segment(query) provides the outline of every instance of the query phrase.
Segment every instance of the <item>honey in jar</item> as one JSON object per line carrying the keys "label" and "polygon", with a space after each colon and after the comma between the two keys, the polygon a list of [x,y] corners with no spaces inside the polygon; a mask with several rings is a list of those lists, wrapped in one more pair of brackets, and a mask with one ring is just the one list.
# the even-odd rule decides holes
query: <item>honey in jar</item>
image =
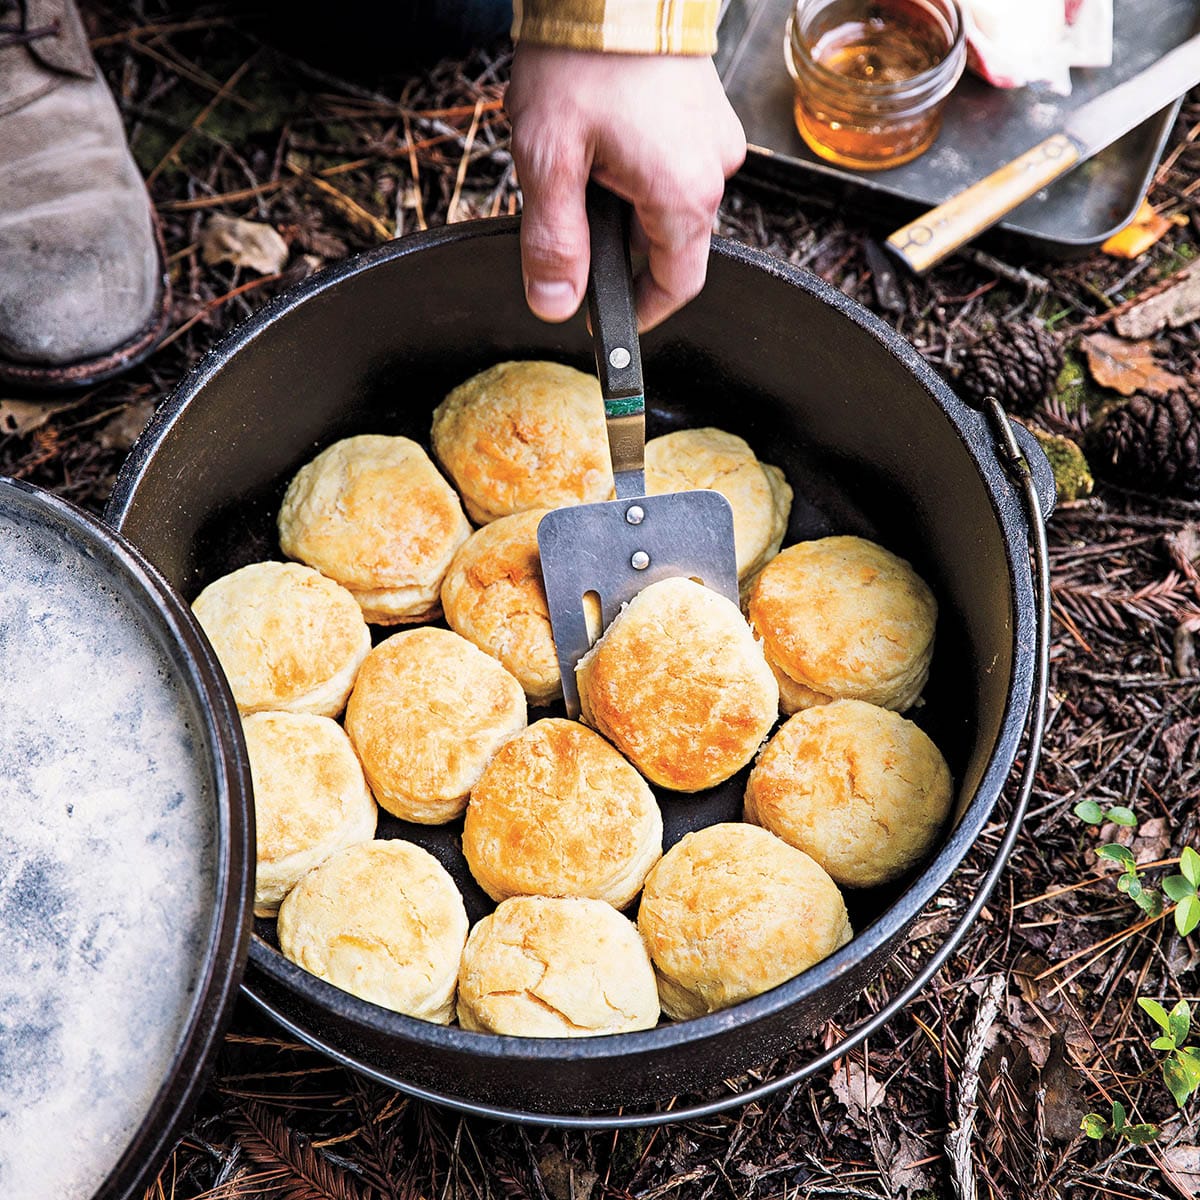
{"label": "honey in jar", "polygon": [[794,114],[798,130],[812,151],[828,161],[858,169],[881,169],[911,161],[931,145],[939,131],[944,103],[965,66],[966,50],[960,15],[953,0],[798,0],[789,22],[786,52],[795,88]]}

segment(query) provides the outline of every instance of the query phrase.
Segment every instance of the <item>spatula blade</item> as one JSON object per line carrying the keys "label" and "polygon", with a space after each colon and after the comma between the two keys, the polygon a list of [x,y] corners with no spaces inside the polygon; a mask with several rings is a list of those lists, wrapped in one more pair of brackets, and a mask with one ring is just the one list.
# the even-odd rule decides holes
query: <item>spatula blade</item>
{"label": "spatula blade", "polygon": [[538,525],[538,542],[551,623],[569,717],[579,716],[580,704],[574,668],[592,645],[585,612],[585,596],[592,592],[599,601],[601,629],[606,629],[620,611],[642,589],[663,578],[690,577],[738,604],[738,581],[733,548],[733,518],[729,501],[717,491],[703,490],[608,501],[553,510]]}

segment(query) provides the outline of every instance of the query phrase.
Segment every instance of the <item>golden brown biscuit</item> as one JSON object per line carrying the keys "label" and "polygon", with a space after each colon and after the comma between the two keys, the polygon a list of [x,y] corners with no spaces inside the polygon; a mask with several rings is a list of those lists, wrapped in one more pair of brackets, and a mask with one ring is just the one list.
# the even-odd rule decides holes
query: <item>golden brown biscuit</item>
{"label": "golden brown biscuit", "polygon": [[852,933],[843,899],[835,883],[811,858],[762,828],[739,823],[722,823],[689,834],[669,850],[648,877],[639,909],[638,926],[655,967],[664,1012],[679,1020],[719,1010],[770,989],[804,971],[850,940]]}
{"label": "golden brown biscuit", "polygon": [[604,739],[578,722],[548,717],[509,740],[490,761],[471,793],[463,829],[463,850],[472,874],[493,900],[519,895],[574,896],[601,899],[621,909],[631,902],[641,888],[647,872],[661,856],[663,827],[657,800],[637,771]]}
{"label": "golden brown biscuit", "polygon": [[838,698],[859,699],[901,712],[915,704],[926,683],[932,656],[937,608],[932,592],[907,562],[874,543],[854,536],[835,536],[796,544],[779,553],[756,577],[748,593],[747,614],[779,682],[783,712],[789,713]]}
{"label": "golden brown biscuit", "polygon": [[670,578],[648,586],[623,610],[576,668],[583,719],[605,736],[653,783],[691,793],[725,780],[750,761],[775,722],[778,710],[778,687],[763,654],[736,605],[690,579]]}
{"label": "golden brown biscuit", "polygon": [[327,717],[281,712],[261,712],[244,718],[243,726],[253,786],[256,838],[255,916],[273,916],[284,896],[303,875],[338,849],[374,838],[378,812],[351,744],[342,727]]}
{"label": "golden brown biscuit", "polygon": [[872,887],[903,875],[925,856],[949,813],[952,798],[950,771],[936,746],[919,727],[890,710],[854,700],[842,700],[796,713],[773,735],[751,771],[745,794],[745,819],[766,828],[816,860],[840,886]]}
{"label": "golden brown biscuit", "polygon": [[476,375],[454,389],[434,411],[431,433],[434,452],[462,495],[467,512],[477,525],[514,513],[605,500],[613,494],[613,479],[602,396],[597,378],[566,366],[546,361],[503,362]]}
{"label": "golden brown biscuit", "polygon": [[305,970],[346,992],[401,1013],[446,1025],[453,1019],[456,981],[469,926],[462,898],[450,875],[430,853],[411,843],[399,839],[363,842],[341,850],[306,875],[285,898],[279,910],[277,933],[282,954]]}
{"label": "golden brown biscuit", "polygon": [[563,693],[541,570],[536,527],[547,510],[537,509],[499,519],[474,532],[453,558],[440,592],[445,618],[452,629],[501,662],[521,682],[530,705],[547,705]]}
{"label": "golden brown biscuit", "polygon": [[733,513],[735,549],[739,580],[745,580],[778,553],[786,529],[792,501],[792,490],[779,468],[760,463],[749,445],[740,437],[712,427],[679,430],[646,442],[645,467],[647,493],[653,495],[700,489],[715,489],[729,500]]}
{"label": "golden brown biscuit", "polygon": [[265,562],[248,565],[214,581],[199,594],[192,606],[222,665],[241,714],[267,710],[301,712],[331,717],[340,715],[370,645],[370,633],[358,605],[347,590],[310,567],[295,563]]}
{"label": "golden brown biscuit", "polygon": [[519,683],[502,665],[452,631],[425,627],[394,634],[375,647],[364,662],[347,708],[345,724],[376,799],[383,808],[402,819],[425,824],[442,824],[459,815],[487,762],[506,740],[526,725],[526,699]]}
{"label": "golden brown biscuit", "polygon": [[280,544],[286,554],[314,566],[352,591],[370,622],[378,624],[413,623],[440,615],[440,585],[455,552],[471,532],[457,496],[420,445],[408,438],[362,434],[333,443],[299,471],[289,484],[278,518]]}
{"label": "golden brown biscuit", "polygon": [[520,1036],[568,1037],[591,1036],[651,1028],[657,1023],[660,1009],[653,971],[635,924],[598,899],[531,897],[508,898],[473,928],[463,954],[458,997],[458,1019],[464,1029]]}

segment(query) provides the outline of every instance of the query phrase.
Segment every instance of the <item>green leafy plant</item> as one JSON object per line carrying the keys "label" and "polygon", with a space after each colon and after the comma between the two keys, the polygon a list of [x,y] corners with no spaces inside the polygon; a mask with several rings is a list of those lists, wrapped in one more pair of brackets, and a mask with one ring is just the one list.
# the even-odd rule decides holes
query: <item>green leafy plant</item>
{"label": "green leafy plant", "polygon": [[1082,800],[1073,807],[1074,814],[1089,825],[1100,825],[1108,821],[1124,827],[1135,827],[1138,823],[1137,817],[1131,809],[1125,806],[1111,806],[1106,809],[1094,800]]}
{"label": "green leafy plant", "polygon": [[1200,925],[1200,897],[1196,894],[1200,883],[1200,854],[1190,847],[1184,847],[1180,859],[1180,873],[1169,876],[1163,880],[1162,889],[1175,904],[1174,917],[1177,930],[1180,936],[1186,937]]}
{"label": "green leafy plant", "polygon": [[1151,919],[1161,915],[1163,908],[1162,898],[1155,889],[1145,886],[1141,879],[1133,853],[1126,847],[1116,843],[1099,846],[1095,853],[1101,858],[1119,863],[1123,870],[1117,881],[1117,889],[1131,898]]}
{"label": "green leafy plant", "polygon": [[1150,1044],[1153,1049],[1167,1052],[1161,1063],[1164,1082],[1180,1108],[1200,1087],[1200,1049],[1185,1045],[1190,1031],[1191,1013],[1188,1003],[1181,999],[1168,1014],[1161,1002],[1140,996],[1137,1003],[1164,1031]]}
{"label": "green leafy plant", "polygon": [[1126,1119],[1126,1110],[1120,1102],[1113,1100],[1111,1120],[1107,1120],[1098,1113],[1090,1113],[1083,1117],[1080,1127],[1087,1137],[1096,1140],[1100,1140],[1106,1137],[1120,1137],[1135,1145],[1146,1145],[1158,1136],[1159,1130],[1156,1125],[1145,1123],[1127,1124]]}

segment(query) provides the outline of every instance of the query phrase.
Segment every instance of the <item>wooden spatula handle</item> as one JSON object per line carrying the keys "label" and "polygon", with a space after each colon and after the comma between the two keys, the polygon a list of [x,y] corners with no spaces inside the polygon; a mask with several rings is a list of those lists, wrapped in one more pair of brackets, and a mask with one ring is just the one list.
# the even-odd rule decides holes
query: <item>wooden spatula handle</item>
{"label": "wooden spatula handle", "polygon": [[887,240],[887,245],[918,274],[925,272],[953,251],[981,233],[1039,190],[1072,168],[1081,158],[1081,150],[1066,133],[1056,133],[983,179],[895,232]]}

